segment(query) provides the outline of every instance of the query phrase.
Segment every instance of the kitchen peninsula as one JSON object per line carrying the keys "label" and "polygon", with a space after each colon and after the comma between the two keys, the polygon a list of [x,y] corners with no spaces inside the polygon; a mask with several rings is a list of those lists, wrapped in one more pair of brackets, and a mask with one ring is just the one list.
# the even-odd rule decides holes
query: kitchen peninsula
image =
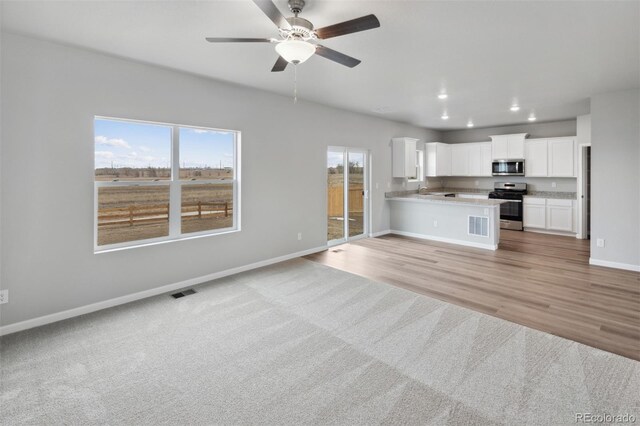
{"label": "kitchen peninsula", "polygon": [[498,248],[500,233],[499,221],[500,217],[500,205],[504,200],[451,196],[420,194],[416,191],[403,191],[384,194],[390,205],[391,233],[401,235],[438,241],[486,249],[494,250]]}

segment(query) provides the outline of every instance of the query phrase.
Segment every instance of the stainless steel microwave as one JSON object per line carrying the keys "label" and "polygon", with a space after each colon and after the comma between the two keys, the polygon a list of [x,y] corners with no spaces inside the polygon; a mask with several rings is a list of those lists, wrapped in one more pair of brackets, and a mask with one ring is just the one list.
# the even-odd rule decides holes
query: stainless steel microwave
{"label": "stainless steel microwave", "polygon": [[524,176],[525,174],[524,159],[506,159],[504,160],[494,160],[492,163],[492,176]]}

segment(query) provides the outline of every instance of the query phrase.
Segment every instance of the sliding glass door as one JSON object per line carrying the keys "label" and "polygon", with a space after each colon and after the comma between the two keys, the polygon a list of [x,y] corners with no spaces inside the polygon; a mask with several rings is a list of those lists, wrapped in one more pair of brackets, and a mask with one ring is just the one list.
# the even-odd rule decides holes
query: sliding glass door
{"label": "sliding glass door", "polygon": [[352,239],[365,236],[367,231],[368,213],[368,190],[367,186],[368,166],[368,153],[364,150],[340,147],[329,147],[327,157],[327,208],[328,220],[327,239],[330,244],[337,244]]}

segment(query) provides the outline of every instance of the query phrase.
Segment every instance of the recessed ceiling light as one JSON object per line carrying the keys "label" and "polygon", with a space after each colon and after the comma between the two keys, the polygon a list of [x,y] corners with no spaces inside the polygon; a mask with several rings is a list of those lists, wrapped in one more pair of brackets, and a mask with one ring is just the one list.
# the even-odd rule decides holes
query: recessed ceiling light
{"label": "recessed ceiling light", "polygon": [[445,111],[441,117],[441,119],[446,120],[450,119],[449,118],[448,114]]}
{"label": "recessed ceiling light", "polygon": [[438,99],[439,99],[443,100],[448,98],[448,95],[445,93],[443,92],[438,95]]}
{"label": "recessed ceiling light", "polygon": [[536,121],[536,119],[535,115],[531,114],[528,118],[528,121]]}
{"label": "recessed ceiling light", "polygon": [[467,127],[472,128],[470,127],[474,127],[474,124],[471,120],[467,123]]}
{"label": "recessed ceiling light", "polygon": [[520,107],[516,104],[515,104],[511,106],[510,110],[514,112],[516,112],[520,110]]}

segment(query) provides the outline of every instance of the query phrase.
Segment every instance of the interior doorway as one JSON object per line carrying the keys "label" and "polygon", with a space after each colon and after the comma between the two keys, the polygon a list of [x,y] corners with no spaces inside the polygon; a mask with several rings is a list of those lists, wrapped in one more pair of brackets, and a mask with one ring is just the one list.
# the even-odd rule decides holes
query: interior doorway
{"label": "interior doorway", "polygon": [[577,237],[581,239],[590,239],[591,211],[591,144],[581,144],[579,147],[579,154],[578,159],[579,163],[578,184],[578,228]]}
{"label": "interior doorway", "polygon": [[341,147],[329,147],[327,154],[327,240],[329,245],[339,244],[354,239],[361,238],[367,235],[369,218],[368,197],[368,151],[360,149]]}

